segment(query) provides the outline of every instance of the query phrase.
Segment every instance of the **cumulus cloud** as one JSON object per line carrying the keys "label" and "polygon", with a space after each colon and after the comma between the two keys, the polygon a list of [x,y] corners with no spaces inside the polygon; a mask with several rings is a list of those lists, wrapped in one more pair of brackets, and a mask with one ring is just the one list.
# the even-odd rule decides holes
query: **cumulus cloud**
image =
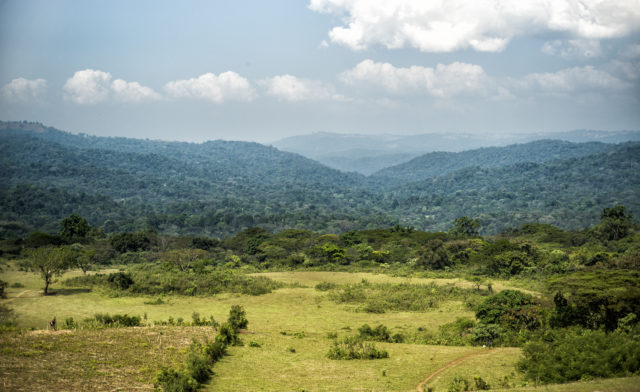
{"label": "cumulus cloud", "polygon": [[88,69],[75,72],[73,76],[67,80],[63,88],[67,99],[79,104],[95,104],[103,101],[108,98],[110,90],[110,83],[112,76],[110,73],[97,70]]}
{"label": "cumulus cloud", "polygon": [[116,79],[111,84],[111,88],[116,99],[125,102],[138,102],[149,99],[152,100],[160,99],[160,95],[150,88],[139,84],[138,82],[127,82],[121,79]]}
{"label": "cumulus cloud", "polygon": [[477,51],[492,52],[502,51],[513,37],[550,32],[568,33],[574,39],[597,39],[622,37],[640,29],[640,8],[637,0],[557,0],[551,1],[529,0],[486,0],[464,1],[436,0],[311,0],[309,6],[312,11],[332,14],[342,17],[345,24],[330,29],[329,36],[332,42],[357,50],[365,49],[373,45],[382,45],[390,49],[413,47],[425,52],[447,52],[469,48]]}
{"label": "cumulus cloud", "polygon": [[535,73],[529,74],[522,78],[517,80],[511,80],[512,86],[529,91],[556,94],[574,93],[595,92],[607,90],[611,91],[622,90],[630,87],[629,83],[622,80],[605,71],[596,69],[592,66],[586,66],[582,67],[575,67],[547,73]]}
{"label": "cumulus cloud", "polygon": [[26,103],[29,102],[40,101],[46,92],[47,88],[47,81],[44,79],[37,79],[31,80],[21,77],[12,80],[2,88],[2,94],[5,99],[9,101]]}
{"label": "cumulus cloud", "polygon": [[243,101],[251,101],[256,98],[256,92],[247,79],[232,71],[227,71],[216,75],[212,73],[206,73],[195,78],[173,81],[166,84],[165,89],[169,95],[179,98],[189,98],[207,100],[216,103],[221,103],[228,100]]}
{"label": "cumulus cloud", "polygon": [[490,80],[481,66],[472,64],[457,62],[447,65],[439,64],[434,68],[420,66],[402,67],[396,67],[389,63],[382,63],[367,59],[358,64],[353,68],[342,73],[339,77],[341,81],[349,85],[361,87],[365,89],[376,88],[395,95],[420,94],[426,94],[439,98],[448,98],[459,95],[484,95],[492,92]]}
{"label": "cumulus cloud", "polygon": [[331,87],[325,86],[322,82],[308,79],[300,78],[287,74],[273,77],[261,81],[260,84],[266,88],[266,93],[281,100],[290,101],[290,102],[316,100],[344,100],[343,96],[335,93]]}
{"label": "cumulus cloud", "polygon": [[78,104],[96,104],[105,101],[111,97],[117,101],[126,102],[138,102],[148,99],[159,99],[160,95],[150,88],[139,84],[138,82],[127,82],[121,79],[117,79],[112,82],[112,75],[108,72],[97,70],[88,69],[75,72],[73,76],[67,80],[63,88],[66,98]]}

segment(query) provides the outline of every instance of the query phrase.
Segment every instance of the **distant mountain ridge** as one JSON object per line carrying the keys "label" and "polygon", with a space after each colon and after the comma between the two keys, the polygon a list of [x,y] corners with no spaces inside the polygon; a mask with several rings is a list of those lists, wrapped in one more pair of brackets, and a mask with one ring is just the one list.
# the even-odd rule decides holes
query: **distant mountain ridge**
{"label": "distant mountain ridge", "polygon": [[347,172],[357,172],[368,175],[394,165],[401,164],[426,153],[435,152],[458,152],[487,147],[498,147],[546,139],[567,141],[577,143],[591,142],[618,143],[629,141],[640,141],[640,131],[618,131],[614,132],[587,130],[576,130],[567,132],[500,135],[480,135],[457,133],[430,133],[415,135],[393,135],[387,134],[377,135],[343,134],[322,132],[285,138],[272,143],[272,145],[284,151],[294,152],[318,161],[330,167]]}
{"label": "distant mountain ridge", "polygon": [[559,159],[564,159],[584,156],[614,149],[615,145],[596,142],[580,143],[552,140],[541,140],[522,144],[516,144],[503,147],[488,147],[460,152],[434,152],[425,154],[401,164],[383,169],[371,175],[375,178],[385,177],[395,182],[410,182],[445,175],[469,167],[479,167],[490,168],[510,165],[523,162],[541,163]]}

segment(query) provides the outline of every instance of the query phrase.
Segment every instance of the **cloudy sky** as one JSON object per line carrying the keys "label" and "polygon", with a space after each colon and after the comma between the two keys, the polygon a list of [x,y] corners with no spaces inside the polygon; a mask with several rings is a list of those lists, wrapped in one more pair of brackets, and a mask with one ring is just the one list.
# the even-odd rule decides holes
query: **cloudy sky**
{"label": "cloudy sky", "polygon": [[417,134],[430,132],[501,133],[546,132],[580,129],[618,130],[640,129],[640,0],[342,0],[124,1],[6,0],[0,2],[0,120],[36,120],[68,131],[102,135],[197,141],[216,139],[271,141],[287,136],[317,132]]}

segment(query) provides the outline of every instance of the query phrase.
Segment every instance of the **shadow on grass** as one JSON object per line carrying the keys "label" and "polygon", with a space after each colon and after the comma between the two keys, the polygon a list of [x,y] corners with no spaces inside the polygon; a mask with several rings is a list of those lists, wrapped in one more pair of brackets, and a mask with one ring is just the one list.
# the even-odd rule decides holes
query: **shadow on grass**
{"label": "shadow on grass", "polygon": [[65,288],[61,289],[57,289],[48,293],[47,296],[65,295],[72,295],[76,294],[87,293],[93,291],[89,288]]}

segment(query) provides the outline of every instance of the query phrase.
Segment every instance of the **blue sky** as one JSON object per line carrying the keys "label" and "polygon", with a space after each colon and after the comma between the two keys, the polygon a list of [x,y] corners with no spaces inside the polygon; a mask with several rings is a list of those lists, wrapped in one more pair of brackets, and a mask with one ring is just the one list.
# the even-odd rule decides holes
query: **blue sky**
{"label": "blue sky", "polygon": [[271,141],[287,136],[316,132],[417,134],[430,132],[503,133],[546,132],[586,129],[616,130],[640,128],[640,0],[470,1],[382,0],[240,1],[6,1],[0,1],[0,119],[39,121],[65,130],[108,136],[197,141],[216,139]]}

